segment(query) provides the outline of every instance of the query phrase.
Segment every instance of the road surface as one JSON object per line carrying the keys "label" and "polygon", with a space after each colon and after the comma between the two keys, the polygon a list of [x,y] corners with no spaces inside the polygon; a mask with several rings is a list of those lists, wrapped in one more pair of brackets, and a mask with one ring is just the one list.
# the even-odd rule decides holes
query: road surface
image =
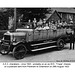
{"label": "road surface", "polygon": [[39,51],[33,52],[29,52],[27,53],[25,58],[20,60],[16,60],[13,56],[12,53],[8,55],[1,55],[0,53],[0,62],[50,62],[63,61],[74,61],[75,63],[75,50],[69,50],[69,44],[65,45],[65,47],[63,50],[59,50],[56,48],[47,49]]}

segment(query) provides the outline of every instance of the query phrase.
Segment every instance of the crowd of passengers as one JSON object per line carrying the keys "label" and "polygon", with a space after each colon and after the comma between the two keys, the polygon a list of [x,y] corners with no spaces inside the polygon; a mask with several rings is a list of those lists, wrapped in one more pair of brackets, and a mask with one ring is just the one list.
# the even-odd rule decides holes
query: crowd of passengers
{"label": "crowd of passengers", "polygon": [[71,23],[69,24],[68,25],[66,21],[62,21],[62,23],[60,20],[56,21],[53,21],[53,20],[49,22],[46,22],[46,19],[42,19],[44,20],[40,19],[37,23],[37,21],[35,17],[34,19],[31,23],[31,19],[30,21],[29,19],[27,25],[24,26],[24,28],[28,28],[32,29],[33,28],[37,30],[40,30],[45,29],[43,30],[47,29],[51,29],[56,30],[58,28],[68,28],[66,27],[70,26],[70,24],[73,24],[72,20]]}

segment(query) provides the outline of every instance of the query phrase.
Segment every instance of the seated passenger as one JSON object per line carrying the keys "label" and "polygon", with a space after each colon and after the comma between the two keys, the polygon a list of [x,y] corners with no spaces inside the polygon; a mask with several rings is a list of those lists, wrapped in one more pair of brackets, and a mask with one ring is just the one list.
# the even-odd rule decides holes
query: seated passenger
{"label": "seated passenger", "polygon": [[25,27],[23,28],[29,29],[29,25],[26,25],[22,27]]}
{"label": "seated passenger", "polygon": [[27,29],[29,29],[29,26],[27,24]]}
{"label": "seated passenger", "polygon": [[51,22],[49,22],[49,26],[51,26]]}
{"label": "seated passenger", "polygon": [[73,24],[73,20],[70,20],[70,23]]}
{"label": "seated passenger", "polygon": [[57,28],[54,24],[54,26],[51,26],[52,31],[53,30],[57,30]]}
{"label": "seated passenger", "polygon": [[43,28],[46,24],[46,19],[43,19]]}
{"label": "seated passenger", "polygon": [[63,21],[63,27],[67,26],[67,25],[66,21]]}
{"label": "seated passenger", "polygon": [[55,25],[55,21],[51,26],[51,29],[55,31],[56,29],[57,31],[57,26]]}
{"label": "seated passenger", "polygon": [[54,24],[53,29],[55,32],[57,29],[57,28]]}
{"label": "seated passenger", "polygon": [[57,25],[57,20],[55,23],[56,27]]}
{"label": "seated passenger", "polygon": [[63,27],[63,22],[62,22],[58,24],[61,25],[59,26]]}
{"label": "seated passenger", "polygon": [[40,25],[44,24],[43,23],[42,19],[40,19],[38,23],[37,21],[37,26]]}
{"label": "seated passenger", "polygon": [[33,25],[34,27],[32,28],[36,28],[37,25],[37,21],[35,17],[33,21]]}
{"label": "seated passenger", "polygon": [[52,21],[51,24],[51,30],[53,30],[54,23]]}
{"label": "seated passenger", "polygon": [[42,29],[41,25],[38,25],[38,28],[37,26],[35,30],[42,30]]}
{"label": "seated passenger", "polygon": [[46,30],[44,29],[49,29],[49,27],[47,23],[46,22],[46,27],[45,25],[43,29]]}
{"label": "seated passenger", "polygon": [[73,21],[71,19],[70,24],[71,27],[73,25]]}
{"label": "seated passenger", "polygon": [[31,20],[29,18],[28,23],[29,28],[32,28]]}
{"label": "seated passenger", "polygon": [[60,28],[63,27],[63,23],[60,21],[58,21],[58,24]]}
{"label": "seated passenger", "polygon": [[63,24],[62,23],[59,19],[58,21],[58,28],[61,28]]}
{"label": "seated passenger", "polygon": [[36,23],[37,22],[36,18],[34,18],[33,23]]}
{"label": "seated passenger", "polygon": [[47,23],[49,24],[49,28],[51,28],[52,23],[51,22]]}

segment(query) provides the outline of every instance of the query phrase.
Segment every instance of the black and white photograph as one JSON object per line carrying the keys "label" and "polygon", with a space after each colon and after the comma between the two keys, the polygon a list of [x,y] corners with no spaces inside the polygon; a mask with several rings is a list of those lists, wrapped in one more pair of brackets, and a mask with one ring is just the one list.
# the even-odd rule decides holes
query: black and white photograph
{"label": "black and white photograph", "polygon": [[22,75],[24,74],[29,75],[74,75],[75,73],[75,1],[73,0],[1,0],[0,3],[0,75]]}
{"label": "black and white photograph", "polygon": [[15,61],[22,62],[75,62],[75,29],[75,8],[70,8],[64,7],[65,8],[58,7],[60,8],[54,7],[21,7],[17,7],[12,8],[0,8],[0,62],[17,62]]}

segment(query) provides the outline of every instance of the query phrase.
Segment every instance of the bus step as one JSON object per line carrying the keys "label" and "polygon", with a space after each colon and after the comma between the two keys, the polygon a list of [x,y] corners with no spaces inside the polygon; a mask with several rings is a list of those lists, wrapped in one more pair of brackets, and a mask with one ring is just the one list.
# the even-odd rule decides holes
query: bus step
{"label": "bus step", "polygon": [[45,42],[43,43],[33,44],[30,46],[36,46],[39,45],[37,46],[42,45],[51,43],[55,43],[57,41],[53,41],[49,42]]}
{"label": "bus step", "polygon": [[40,48],[31,50],[31,51],[35,51],[47,49],[52,48],[57,46],[50,46],[48,47]]}

